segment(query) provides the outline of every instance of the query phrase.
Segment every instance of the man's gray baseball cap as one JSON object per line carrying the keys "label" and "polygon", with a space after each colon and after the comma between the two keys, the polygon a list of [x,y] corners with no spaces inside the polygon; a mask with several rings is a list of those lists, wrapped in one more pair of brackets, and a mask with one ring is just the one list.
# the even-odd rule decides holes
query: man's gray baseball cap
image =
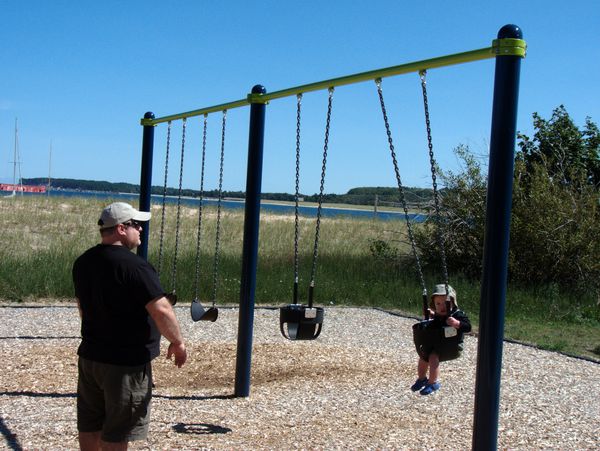
{"label": "man's gray baseball cap", "polygon": [[131,220],[138,221],[149,221],[151,217],[151,212],[142,212],[137,210],[129,204],[122,202],[117,202],[109,205],[102,211],[98,224],[100,229],[104,229],[116,226],[116,225],[124,223]]}

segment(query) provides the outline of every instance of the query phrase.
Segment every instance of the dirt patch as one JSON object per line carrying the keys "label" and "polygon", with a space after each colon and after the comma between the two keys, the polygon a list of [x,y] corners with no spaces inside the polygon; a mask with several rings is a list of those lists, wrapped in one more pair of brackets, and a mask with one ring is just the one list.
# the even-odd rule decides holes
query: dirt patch
{"label": "dirt patch", "polygon": [[[192,323],[187,306],[176,309],[189,349],[189,361],[181,370],[165,359],[166,344],[153,364],[155,387],[149,440],[133,443],[132,449],[463,449],[471,448],[477,337],[465,337],[465,354],[460,360],[442,363],[442,389],[427,398],[408,390],[414,380],[416,357],[410,333],[412,321],[373,309],[327,308],[323,332],[316,342],[290,342],[279,335],[277,310],[256,309],[250,398],[233,398],[236,366],[237,309],[221,309],[217,323]],[[62,305],[49,307],[0,307],[0,358],[4,364],[0,376],[0,448],[21,449],[77,449],[75,401],[79,320],[75,307]],[[502,449],[597,449],[600,432],[600,405],[591,394],[600,392],[600,365],[507,342],[504,349],[498,445]]]}

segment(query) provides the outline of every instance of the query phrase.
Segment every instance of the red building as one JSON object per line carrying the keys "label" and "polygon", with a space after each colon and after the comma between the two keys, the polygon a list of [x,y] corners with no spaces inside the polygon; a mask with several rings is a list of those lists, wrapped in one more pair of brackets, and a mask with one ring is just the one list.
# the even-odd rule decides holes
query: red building
{"label": "red building", "polygon": [[42,185],[29,185],[7,184],[0,184],[0,191],[12,191],[19,192],[42,193],[46,193],[46,186]]}

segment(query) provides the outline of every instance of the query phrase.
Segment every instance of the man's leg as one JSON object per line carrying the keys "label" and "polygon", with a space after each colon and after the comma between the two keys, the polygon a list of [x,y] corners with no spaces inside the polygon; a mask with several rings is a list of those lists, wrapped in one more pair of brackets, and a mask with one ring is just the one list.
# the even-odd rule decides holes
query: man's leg
{"label": "man's leg", "polygon": [[79,434],[79,445],[81,450],[86,451],[96,451],[100,450],[100,444],[101,432],[104,416],[104,403],[102,390],[97,383],[95,375],[95,362],[79,357],[78,362],[77,405],[77,426]]}
{"label": "man's leg", "polygon": [[128,448],[128,443],[127,441],[123,442],[109,442],[101,441],[101,447],[102,451],[126,451]]}
{"label": "man's leg", "polygon": [[79,446],[81,451],[100,451],[100,437],[101,431],[97,431],[95,432],[79,432]]}
{"label": "man's leg", "polygon": [[151,363],[133,366],[125,366],[107,365],[107,372],[104,381],[105,404],[106,415],[102,430],[101,440],[103,449],[117,450],[126,449],[128,441],[141,440],[145,439],[148,433],[152,392],[151,384],[152,378]]}

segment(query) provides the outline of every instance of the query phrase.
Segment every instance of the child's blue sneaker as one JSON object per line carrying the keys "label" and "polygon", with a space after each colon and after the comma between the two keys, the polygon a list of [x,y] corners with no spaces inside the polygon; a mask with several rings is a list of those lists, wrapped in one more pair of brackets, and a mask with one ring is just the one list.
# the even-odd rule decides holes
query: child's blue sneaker
{"label": "child's blue sneaker", "polygon": [[428,395],[440,389],[441,385],[439,382],[435,382],[430,384],[425,385],[423,389],[420,392],[421,395]]}
{"label": "child's blue sneaker", "polygon": [[415,383],[411,386],[411,390],[414,392],[421,390],[421,389],[427,385],[428,381],[427,377],[422,379],[417,379]]}

